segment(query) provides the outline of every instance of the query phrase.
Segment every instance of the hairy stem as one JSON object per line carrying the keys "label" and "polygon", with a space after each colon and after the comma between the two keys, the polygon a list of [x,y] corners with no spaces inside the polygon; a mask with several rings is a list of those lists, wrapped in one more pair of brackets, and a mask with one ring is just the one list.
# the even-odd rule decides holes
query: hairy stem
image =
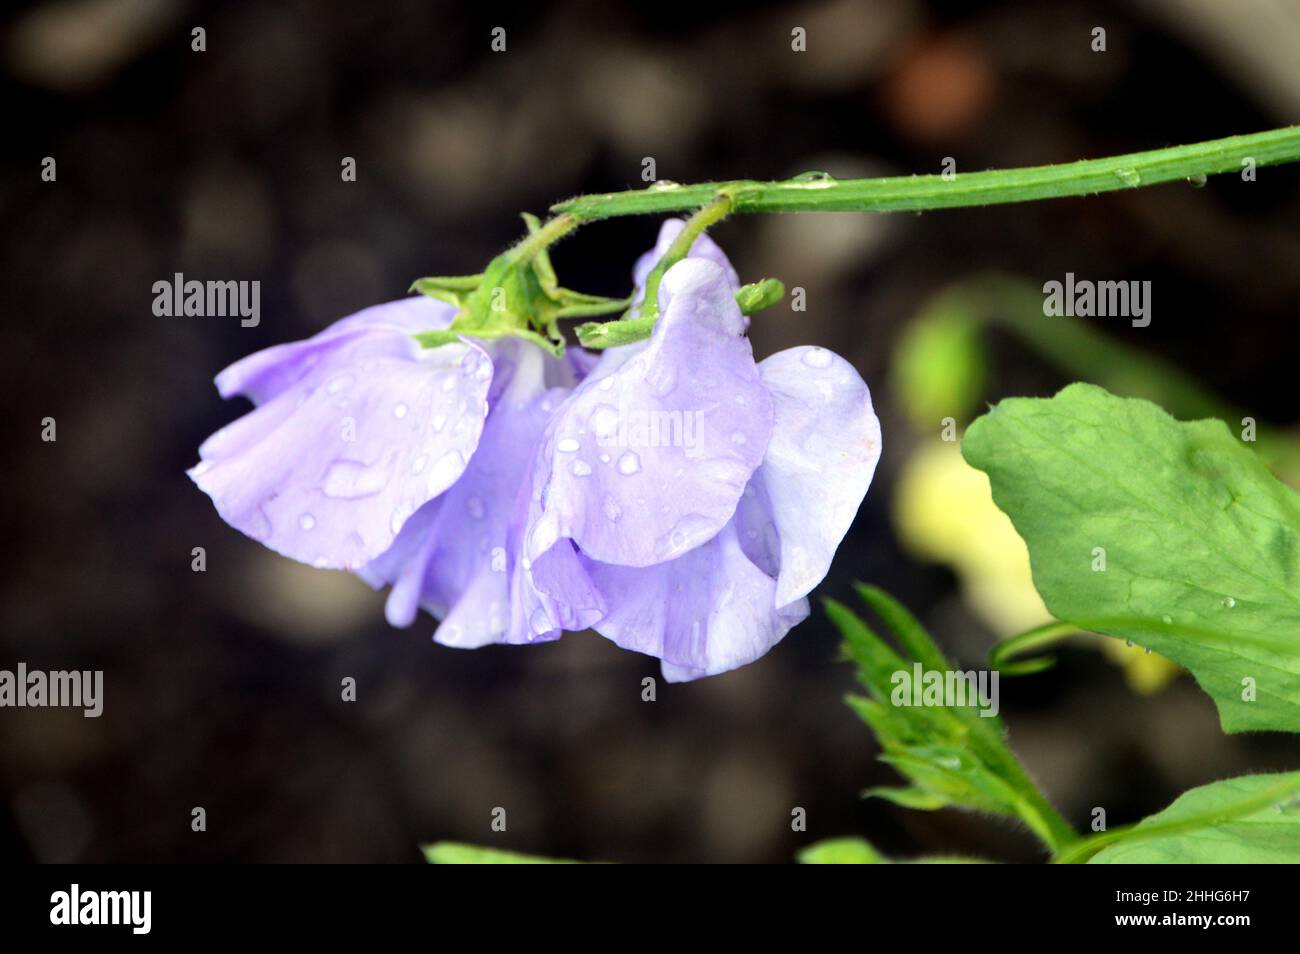
{"label": "hairy stem", "polygon": [[628,215],[687,211],[702,208],[722,192],[733,199],[735,212],[847,211],[852,212],[913,211],[1018,202],[1050,198],[1085,195],[1189,179],[1300,160],[1300,125],[1269,131],[1111,157],[1055,165],[955,174],[837,180],[816,173],[776,183],[744,180],[683,186],[660,183],[642,190],[576,197],[553,206],[552,211],[570,214],[583,221]]}

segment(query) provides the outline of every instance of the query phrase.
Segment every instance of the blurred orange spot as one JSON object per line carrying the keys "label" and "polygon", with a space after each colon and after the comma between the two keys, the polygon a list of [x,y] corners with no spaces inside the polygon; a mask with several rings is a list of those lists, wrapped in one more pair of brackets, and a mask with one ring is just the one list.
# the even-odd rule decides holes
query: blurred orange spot
{"label": "blurred orange spot", "polygon": [[967,37],[950,34],[921,39],[905,53],[899,66],[885,82],[882,93],[884,110],[901,132],[911,138],[924,141],[933,141],[960,134],[980,120],[990,106],[996,87],[992,66],[983,50]]}

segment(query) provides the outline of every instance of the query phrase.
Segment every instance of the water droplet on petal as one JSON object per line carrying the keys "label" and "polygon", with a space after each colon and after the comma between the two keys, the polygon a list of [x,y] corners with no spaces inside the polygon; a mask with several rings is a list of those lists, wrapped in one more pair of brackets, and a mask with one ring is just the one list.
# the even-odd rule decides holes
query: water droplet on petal
{"label": "water droplet on petal", "polygon": [[395,418],[402,419],[408,414],[408,406],[404,403],[398,403],[393,409],[393,414]]}
{"label": "water droplet on petal", "polygon": [[441,385],[441,390],[444,392],[449,392],[456,387],[456,380],[452,377],[449,376],[444,378]]}
{"label": "water droplet on petal", "polygon": [[612,496],[607,496],[604,501],[603,507],[603,511],[606,517],[612,522],[617,522],[622,514],[622,508]]}
{"label": "water droplet on petal", "polygon": [[641,467],[640,459],[636,452],[629,451],[620,456],[617,466],[620,473],[626,476],[635,474],[640,471]]}
{"label": "water droplet on petal", "polygon": [[438,414],[432,418],[431,422],[434,432],[441,432],[445,426],[447,420],[446,415]]}
{"label": "water droplet on petal", "polygon": [[662,398],[667,396],[673,392],[677,384],[677,374],[674,366],[667,363],[655,364],[646,374],[645,380],[651,392],[654,396]]}
{"label": "water droplet on petal", "polygon": [[309,513],[304,513],[300,515],[298,523],[301,529],[305,531],[311,531],[316,525],[316,521],[313,515]]}
{"label": "water droplet on petal", "polygon": [[1116,170],[1115,174],[1117,178],[1127,186],[1133,189],[1141,185],[1141,175],[1136,169],[1128,168]]}
{"label": "water droplet on petal", "polygon": [[580,449],[580,442],[573,438],[564,438],[557,443],[556,447],[559,452],[566,453],[573,453]]}
{"label": "water droplet on petal", "polygon": [[830,366],[833,360],[831,352],[826,349],[819,347],[812,347],[804,351],[802,358],[803,363],[810,367],[818,369],[823,369]]}
{"label": "water droplet on petal", "polygon": [[600,380],[598,387],[600,391],[608,391],[612,388],[614,381],[612,376],[607,376]]}
{"label": "water droplet on petal", "polygon": [[578,459],[571,464],[570,470],[573,475],[579,477],[584,477],[590,475],[592,471],[591,468],[585,461]]}
{"label": "water droplet on petal", "polygon": [[475,519],[482,519],[485,514],[485,509],[483,501],[477,497],[469,497],[466,502],[466,507],[471,516]]}
{"label": "water droplet on petal", "polygon": [[593,432],[600,438],[605,438],[614,434],[618,427],[619,419],[619,412],[617,408],[608,404],[601,404],[593,411],[589,419],[589,423]]}
{"label": "water droplet on petal", "polygon": [[732,434],[730,439],[733,444],[738,445],[744,445],[747,441],[746,435],[742,431],[737,431]]}
{"label": "water droplet on petal", "polygon": [[427,464],[427,455],[418,455],[413,461],[411,467],[412,474],[420,474],[424,469]]}
{"label": "water droplet on petal", "polygon": [[342,374],[336,376],[329,381],[326,386],[326,390],[328,394],[333,395],[350,386],[353,382],[353,377],[349,374]]}
{"label": "water droplet on petal", "polygon": [[492,549],[491,554],[491,569],[495,572],[504,572],[506,568],[506,552],[503,547],[497,546]]}
{"label": "water droplet on petal", "polygon": [[360,462],[345,459],[333,462],[326,471],[320,490],[327,496],[338,499],[355,499],[379,493],[388,484],[389,474],[385,468],[378,466],[370,466]]}
{"label": "water droplet on petal", "polygon": [[440,493],[454,482],[464,468],[465,459],[461,451],[451,451],[444,455],[434,464],[428,479],[428,488],[431,495]]}
{"label": "water droplet on petal", "polygon": [[530,617],[530,627],[534,635],[541,635],[547,632],[552,628],[547,614],[544,609],[539,607]]}

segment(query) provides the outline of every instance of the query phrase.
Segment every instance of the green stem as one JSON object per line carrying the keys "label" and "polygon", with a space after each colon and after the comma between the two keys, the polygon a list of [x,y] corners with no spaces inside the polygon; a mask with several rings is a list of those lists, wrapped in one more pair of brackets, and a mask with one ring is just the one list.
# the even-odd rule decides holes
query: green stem
{"label": "green stem", "polygon": [[673,266],[687,257],[695,242],[703,232],[726,217],[734,209],[734,201],[731,195],[719,194],[687,220],[682,230],[670,245],[666,252],[656,264],[647,277],[644,299],[641,311],[643,317],[649,318],[652,324],[658,310],[658,292],[664,274]]}
{"label": "green stem", "polygon": [[522,239],[507,253],[514,262],[526,262],[531,260],[559,239],[578,228],[583,223],[580,218],[568,213],[562,213],[554,216]]}
{"label": "green stem", "polygon": [[1054,621],[1039,626],[1002,641],[995,645],[990,652],[988,662],[989,667],[1006,675],[1023,675],[1039,672],[1051,667],[1056,660],[1052,656],[1041,656],[1018,662],[1011,661],[1011,657],[1042,646],[1052,644],[1067,636],[1083,632],[1073,623]]}
{"label": "green stem", "polygon": [[609,322],[584,324],[576,329],[580,342],[585,346],[598,349],[630,343],[647,338],[651,335],[658,316],[658,291],[664,274],[673,265],[687,257],[695,241],[706,229],[722,220],[733,210],[733,199],[729,194],[722,193],[715,196],[687,220],[682,230],[648,275],[639,314],[634,317]]}
{"label": "green stem", "polygon": [[583,221],[635,214],[678,212],[702,208],[722,192],[734,199],[735,212],[849,211],[854,212],[912,211],[1018,202],[1119,190],[1241,170],[1246,159],[1258,167],[1300,160],[1300,125],[1269,131],[1112,157],[1054,165],[955,174],[836,180],[824,175],[810,175],[779,182],[743,180],[682,186],[661,184],[642,190],[577,197],[553,206],[552,211],[570,214]]}

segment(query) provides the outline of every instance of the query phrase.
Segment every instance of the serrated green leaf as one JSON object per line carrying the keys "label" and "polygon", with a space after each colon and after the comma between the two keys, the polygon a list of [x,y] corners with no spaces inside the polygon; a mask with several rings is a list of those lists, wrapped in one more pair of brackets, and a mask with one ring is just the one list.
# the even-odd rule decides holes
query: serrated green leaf
{"label": "serrated green leaf", "polygon": [[909,809],[929,811],[946,807],[950,804],[948,800],[933,792],[913,787],[874,787],[863,792],[863,798],[880,798]]}
{"label": "serrated green leaf", "polygon": [[1117,834],[1116,838],[1089,859],[1089,863],[1107,864],[1122,863],[1300,863],[1300,772],[1276,775],[1252,775],[1216,782],[1184,792],[1168,808]]}
{"label": "serrated green leaf", "polygon": [[948,662],[924,628],[910,611],[881,588],[868,584],[856,583],[855,590],[859,596],[886,624],[897,637],[906,652],[928,669],[943,670],[949,669]]}
{"label": "serrated green leaf", "polygon": [[[962,449],[969,463],[989,474],[995,500],[1028,544],[1035,584],[1049,609],[1060,620],[1140,644],[1185,666],[1216,702],[1225,732],[1274,729],[1300,732],[1300,497],[1266,470],[1263,464],[1216,419],[1179,423],[1150,401],[1118,398],[1095,386],[1075,383],[1050,399],[1008,399],[970,425]],[[1104,548],[1105,571],[1093,571],[1098,548]],[[1242,697],[1253,685],[1256,702]]]}
{"label": "serrated green leaf", "polygon": [[826,612],[843,636],[845,652],[858,666],[858,679],[873,698],[850,696],[847,701],[871,729],[881,747],[881,760],[891,765],[912,784],[909,788],[874,789],[865,794],[923,810],[952,806],[1021,819],[1054,851],[1078,838],[1036,788],[1006,744],[1000,719],[986,716],[974,705],[909,705],[896,703],[895,676],[902,672],[914,679],[917,664],[925,672],[948,672],[952,668],[916,618],[894,599],[875,587],[859,586],[860,595],[887,623],[904,652],[900,654],[858,616],[833,599],[826,602]]}
{"label": "serrated green leaf", "polygon": [[576,864],[581,862],[564,859],[557,859],[528,855],[504,850],[485,848],[456,842],[440,842],[430,845],[424,846],[423,851],[427,862],[433,864]]}

